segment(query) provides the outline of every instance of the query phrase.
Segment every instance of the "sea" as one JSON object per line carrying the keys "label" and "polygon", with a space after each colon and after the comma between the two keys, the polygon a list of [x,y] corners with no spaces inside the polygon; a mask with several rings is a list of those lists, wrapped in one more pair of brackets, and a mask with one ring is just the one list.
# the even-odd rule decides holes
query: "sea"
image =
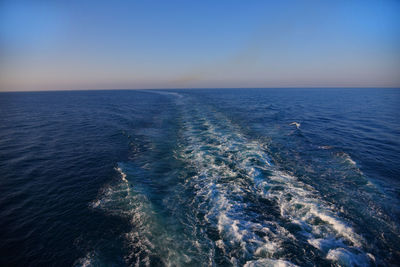
{"label": "sea", "polygon": [[0,93],[0,266],[359,266],[400,266],[400,89],[377,88],[267,88],[263,89],[194,89],[18,92]]}

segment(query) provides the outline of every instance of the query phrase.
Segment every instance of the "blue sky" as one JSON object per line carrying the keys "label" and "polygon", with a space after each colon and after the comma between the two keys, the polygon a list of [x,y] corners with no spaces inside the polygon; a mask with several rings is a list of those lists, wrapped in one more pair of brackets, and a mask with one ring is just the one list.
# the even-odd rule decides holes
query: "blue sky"
{"label": "blue sky", "polygon": [[0,5],[0,90],[39,90],[94,89],[260,87],[400,87],[400,1],[339,1],[126,1],[39,1],[1,0]]}

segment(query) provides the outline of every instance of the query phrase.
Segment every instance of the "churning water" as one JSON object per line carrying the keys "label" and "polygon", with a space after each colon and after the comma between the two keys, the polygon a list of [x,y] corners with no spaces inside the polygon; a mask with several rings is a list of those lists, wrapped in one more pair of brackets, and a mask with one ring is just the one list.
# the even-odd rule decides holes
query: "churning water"
{"label": "churning water", "polygon": [[204,90],[94,91],[26,93],[0,93],[0,239],[0,265],[107,266],[394,266],[400,262],[400,92],[396,89],[212,89]]}

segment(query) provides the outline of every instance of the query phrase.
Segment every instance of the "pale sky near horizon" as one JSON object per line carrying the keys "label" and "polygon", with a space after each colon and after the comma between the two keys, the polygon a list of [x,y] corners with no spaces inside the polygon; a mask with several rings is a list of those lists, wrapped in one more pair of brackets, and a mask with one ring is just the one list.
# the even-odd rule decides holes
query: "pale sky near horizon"
{"label": "pale sky near horizon", "polygon": [[238,1],[79,1],[73,0],[45,1],[0,0],[0,91],[35,90],[180,88],[267,87],[400,87],[400,1],[393,0],[373,1]]}

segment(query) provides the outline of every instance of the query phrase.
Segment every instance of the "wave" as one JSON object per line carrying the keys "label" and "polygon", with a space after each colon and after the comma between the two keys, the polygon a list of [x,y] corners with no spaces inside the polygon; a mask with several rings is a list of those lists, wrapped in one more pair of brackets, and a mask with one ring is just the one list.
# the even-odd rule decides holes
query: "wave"
{"label": "wave", "polygon": [[[365,240],[353,230],[350,223],[340,218],[338,210],[334,205],[325,201],[319,197],[318,192],[295,177],[281,171],[272,164],[264,149],[265,145],[256,141],[246,139],[238,127],[220,114],[202,109],[188,108],[184,122],[183,142],[180,156],[189,166],[195,170],[195,174],[185,179],[185,187],[194,192],[193,208],[198,216],[202,216],[209,228],[214,228],[213,238],[216,246],[234,266],[261,259],[274,260],[285,262],[289,260],[286,255],[291,255],[291,245],[300,249],[307,244],[320,252],[295,256],[304,260],[314,254],[322,256],[325,260],[337,263],[346,262],[352,265],[356,260],[358,265],[367,265],[374,259],[363,251]],[[346,258],[355,259],[351,261]]]}
{"label": "wave", "polygon": [[354,167],[358,166],[357,165],[357,163],[352,159],[350,155],[344,152],[341,152],[337,153],[337,156],[343,158],[344,161]]}
{"label": "wave", "polygon": [[262,259],[258,259],[260,260],[255,260],[246,262],[244,266],[245,267],[292,267],[297,266],[292,263],[287,261],[280,260]]}

